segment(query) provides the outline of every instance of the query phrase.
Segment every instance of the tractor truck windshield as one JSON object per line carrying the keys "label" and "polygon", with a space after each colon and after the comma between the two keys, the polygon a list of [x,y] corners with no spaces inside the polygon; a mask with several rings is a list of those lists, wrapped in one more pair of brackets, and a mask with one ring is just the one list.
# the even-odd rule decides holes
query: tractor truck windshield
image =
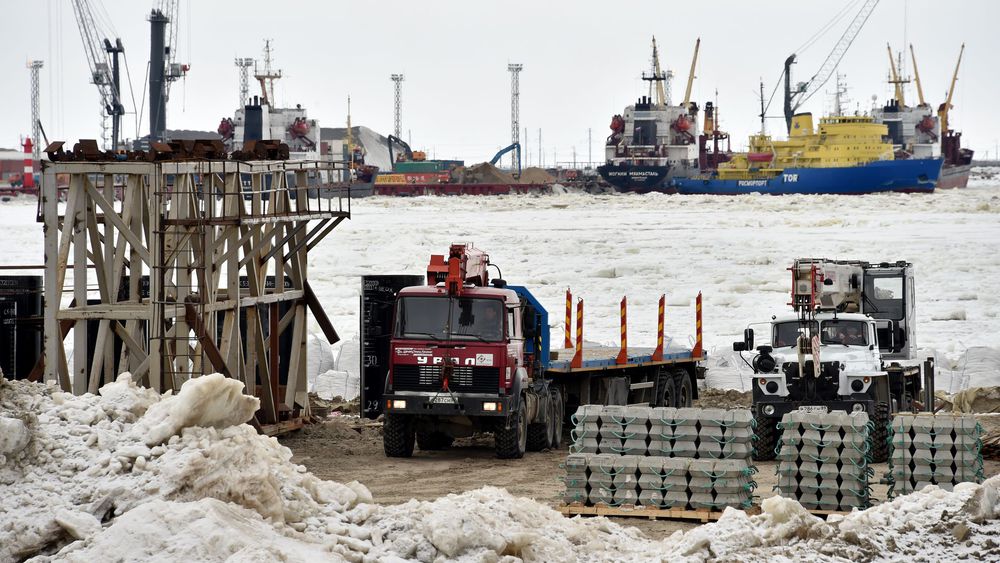
{"label": "tractor truck windshield", "polygon": [[861,321],[833,320],[823,322],[822,327],[821,344],[840,344],[850,346],[863,346],[868,344],[867,332],[866,330],[867,326],[865,322]]}
{"label": "tractor truck windshield", "polygon": [[498,299],[408,296],[400,299],[396,315],[395,336],[399,338],[426,338],[434,340],[475,340],[491,342],[503,341],[503,303]]}

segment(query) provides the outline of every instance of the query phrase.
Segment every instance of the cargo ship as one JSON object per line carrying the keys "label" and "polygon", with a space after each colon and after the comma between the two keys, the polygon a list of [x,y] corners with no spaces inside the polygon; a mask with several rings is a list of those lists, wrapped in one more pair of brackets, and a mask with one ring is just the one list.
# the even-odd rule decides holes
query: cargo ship
{"label": "cargo ship", "polygon": [[771,194],[861,194],[885,192],[933,192],[940,175],[942,158],[921,158],[895,160],[892,143],[882,139],[887,136],[887,126],[865,116],[834,116],[821,118],[818,130],[814,131],[811,113],[793,115],[791,132],[787,141],[777,141],[764,134],[751,136],[748,153],[733,155],[730,161],[720,164],[716,171],[671,180],[679,194],[741,195],[757,192]]}
{"label": "cargo ship", "polygon": [[884,106],[873,108],[872,114],[876,122],[885,124],[894,147],[896,159],[921,158],[943,158],[943,165],[936,188],[962,188],[967,186],[974,151],[961,147],[961,133],[951,130],[948,125],[948,113],[952,106],[951,102],[964,47],[963,43],[948,93],[946,101],[939,105],[936,116],[932,107],[924,99],[920,77],[912,45],[910,49],[918,100],[917,106],[907,105],[904,85],[911,80],[904,76],[902,56],[899,61],[900,67],[898,73],[891,49],[889,47],[890,75],[889,82],[895,86],[895,95]]}
{"label": "cargo ship", "polygon": [[607,139],[605,150],[606,162],[596,168],[601,177],[618,191],[643,193],[652,192],[674,193],[675,189],[670,181],[674,176],[690,174],[697,170],[699,129],[697,104],[691,101],[691,89],[700,41],[696,43],[694,56],[684,99],[679,105],[672,105],[670,98],[670,83],[673,73],[661,70],[655,38],[653,38],[652,72],[643,74],[643,80],[650,82],[649,95],[640,97],[635,104],[627,106],[622,114],[613,115],[610,127],[612,132]]}

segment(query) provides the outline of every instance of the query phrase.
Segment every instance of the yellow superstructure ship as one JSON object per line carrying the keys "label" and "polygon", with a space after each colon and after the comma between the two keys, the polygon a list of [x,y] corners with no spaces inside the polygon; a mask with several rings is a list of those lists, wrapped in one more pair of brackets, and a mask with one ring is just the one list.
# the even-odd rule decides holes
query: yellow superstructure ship
{"label": "yellow superstructure ship", "polygon": [[821,118],[818,129],[814,130],[812,115],[807,112],[793,116],[791,132],[787,140],[774,140],[768,135],[751,135],[748,153],[735,154],[731,161],[720,165],[717,177],[721,179],[742,179],[772,177],[780,173],[786,168],[835,168],[856,166],[883,160],[893,160],[894,154],[886,125],[875,122],[870,116],[834,116]]}

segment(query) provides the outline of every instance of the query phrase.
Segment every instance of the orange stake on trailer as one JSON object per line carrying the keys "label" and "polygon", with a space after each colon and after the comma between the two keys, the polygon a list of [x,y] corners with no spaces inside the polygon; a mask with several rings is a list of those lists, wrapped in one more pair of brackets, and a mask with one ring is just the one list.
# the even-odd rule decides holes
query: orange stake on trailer
{"label": "orange stake on trailer", "polygon": [[659,300],[658,315],[657,344],[652,356],[652,361],[662,361],[663,357],[664,341],[664,326],[665,304],[665,295],[661,295]]}
{"label": "orange stake on trailer", "polygon": [[627,348],[627,302],[626,297],[623,297],[620,304],[621,340],[621,346],[620,351],[616,359],[616,364],[626,364],[628,359]]}
{"label": "orange stake on trailer", "polygon": [[566,296],[565,315],[564,346],[567,350],[573,348],[572,335],[571,333],[572,329],[572,295],[570,289],[567,287]]}
{"label": "orange stake on trailer", "polygon": [[701,357],[703,353],[703,346],[702,333],[703,329],[702,320],[702,294],[700,291],[696,299],[696,339],[694,348],[692,351],[692,357],[697,358]]}
{"label": "orange stake on trailer", "polygon": [[576,348],[575,353],[570,365],[571,368],[578,368],[582,367],[583,355],[583,299],[579,299],[577,303],[577,315],[576,338]]}

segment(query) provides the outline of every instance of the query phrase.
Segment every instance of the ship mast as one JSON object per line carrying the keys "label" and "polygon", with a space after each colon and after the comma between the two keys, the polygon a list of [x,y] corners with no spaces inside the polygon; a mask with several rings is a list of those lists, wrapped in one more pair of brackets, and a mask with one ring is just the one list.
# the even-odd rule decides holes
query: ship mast
{"label": "ship mast", "polygon": [[258,81],[261,87],[262,95],[262,105],[271,105],[274,98],[274,80],[281,78],[282,74],[280,70],[273,72],[271,65],[271,53],[270,40],[265,40],[265,58],[264,73],[258,73],[255,65],[255,77]]}
{"label": "ship mast", "polygon": [[349,161],[353,168],[354,158],[354,151],[351,118],[351,100],[349,95],[347,101],[347,131],[346,135],[348,156]]}
{"label": "ship mast", "polygon": [[655,82],[656,103],[661,106],[670,105],[671,101],[664,86],[664,84],[673,73],[662,71],[659,59],[655,36],[652,38],[652,51],[651,74],[643,73],[642,80],[649,82],[649,97],[653,99],[654,87]]}
{"label": "ship mast", "polygon": [[[888,81],[895,86],[895,98],[898,104],[901,108],[906,107],[903,86],[908,80],[903,79],[897,71],[895,58],[894,57],[890,46],[887,42],[887,49],[889,57],[891,73],[891,79]],[[903,70],[900,67],[900,72]]]}

